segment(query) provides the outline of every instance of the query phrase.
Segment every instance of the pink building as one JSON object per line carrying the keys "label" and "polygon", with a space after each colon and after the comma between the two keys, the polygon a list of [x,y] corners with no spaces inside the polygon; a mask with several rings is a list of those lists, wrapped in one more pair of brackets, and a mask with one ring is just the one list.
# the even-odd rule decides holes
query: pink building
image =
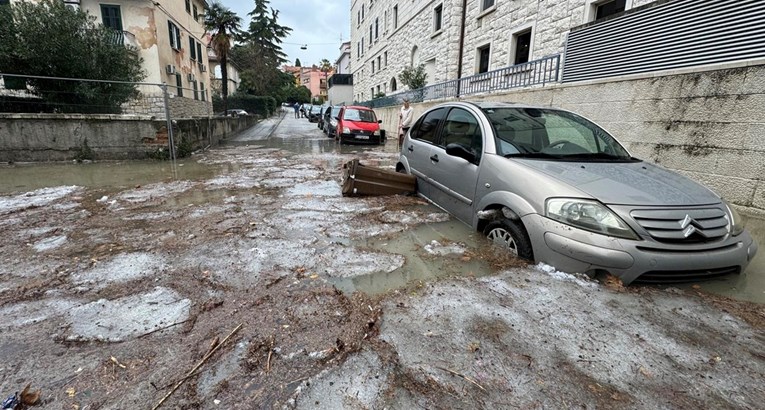
{"label": "pink building", "polygon": [[293,74],[296,78],[296,82],[300,85],[307,87],[310,91],[312,97],[317,97],[321,96],[326,102],[327,98],[327,81],[335,72],[334,68],[327,72],[322,72],[320,68],[315,65],[311,67],[305,67],[283,66],[281,70]]}

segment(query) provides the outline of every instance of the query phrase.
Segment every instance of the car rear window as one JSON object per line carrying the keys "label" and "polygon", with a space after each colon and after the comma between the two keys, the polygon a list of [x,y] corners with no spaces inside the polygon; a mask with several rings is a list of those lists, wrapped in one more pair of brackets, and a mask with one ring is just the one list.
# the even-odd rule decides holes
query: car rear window
{"label": "car rear window", "polygon": [[377,122],[377,120],[374,111],[370,110],[364,110],[349,108],[345,109],[344,120],[363,122]]}

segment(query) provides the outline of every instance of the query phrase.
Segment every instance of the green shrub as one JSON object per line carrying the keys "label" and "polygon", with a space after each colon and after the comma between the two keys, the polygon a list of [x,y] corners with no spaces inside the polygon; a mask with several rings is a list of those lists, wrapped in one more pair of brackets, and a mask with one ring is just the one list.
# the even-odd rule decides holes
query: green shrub
{"label": "green shrub", "polygon": [[[255,96],[238,93],[228,96],[228,109],[243,109],[251,114],[257,114],[265,117],[269,116],[275,112],[277,108],[277,101],[273,97],[267,96]],[[224,111],[223,100],[218,95],[213,98],[213,108],[214,112],[219,113]]]}

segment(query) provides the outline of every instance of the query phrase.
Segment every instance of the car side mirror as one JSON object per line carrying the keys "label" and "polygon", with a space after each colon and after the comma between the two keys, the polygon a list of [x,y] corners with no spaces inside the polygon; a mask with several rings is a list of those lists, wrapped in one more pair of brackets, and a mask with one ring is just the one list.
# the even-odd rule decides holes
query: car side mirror
{"label": "car side mirror", "polygon": [[339,116],[335,116],[334,119],[339,121],[340,120]]}
{"label": "car side mirror", "polygon": [[466,160],[471,163],[475,163],[476,159],[476,155],[472,150],[468,148],[463,145],[455,143],[451,143],[446,146],[446,154],[452,156],[458,157]]}
{"label": "car side mirror", "polygon": [[376,122],[381,123],[382,123],[382,120],[379,120]]}

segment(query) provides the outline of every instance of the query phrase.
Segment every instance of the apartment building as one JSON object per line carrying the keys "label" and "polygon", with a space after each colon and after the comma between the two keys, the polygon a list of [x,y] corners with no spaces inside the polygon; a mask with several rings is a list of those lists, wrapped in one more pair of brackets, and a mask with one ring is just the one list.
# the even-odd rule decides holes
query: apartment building
{"label": "apartment building", "polygon": [[563,53],[567,34],[572,28],[598,20],[603,20],[631,9],[650,3],[655,0],[434,0],[428,1],[380,0],[351,0],[351,58],[355,101],[365,101],[381,93],[388,94],[403,90],[397,78],[404,68],[424,64],[428,85],[523,63],[556,53]]}
{"label": "apartment building", "polygon": [[[125,45],[136,47],[143,60],[143,68],[147,75],[143,82],[168,85],[175,114],[185,116],[211,114],[209,65],[203,15],[207,6],[206,0],[159,0],[155,1],[135,0],[63,0],[68,6],[86,11],[104,25],[115,30],[115,41]],[[140,86],[144,98],[123,108],[125,112],[163,114],[162,92],[157,86]],[[0,0],[0,4],[11,2],[36,0]]]}
{"label": "apartment building", "polygon": [[320,67],[314,65],[310,67],[301,67],[282,65],[282,71],[292,74],[296,79],[296,84],[304,86],[310,90],[311,95],[313,98],[320,97],[326,101],[328,98],[328,79],[334,74],[335,70],[334,68],[326,72],[322,71]]}

